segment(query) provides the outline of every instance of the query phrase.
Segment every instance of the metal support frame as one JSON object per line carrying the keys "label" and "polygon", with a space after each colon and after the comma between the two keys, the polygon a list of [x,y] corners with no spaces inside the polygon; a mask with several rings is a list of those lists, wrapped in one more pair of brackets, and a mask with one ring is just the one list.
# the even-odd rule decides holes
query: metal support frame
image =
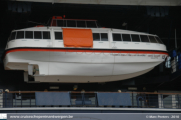
{"label": "metal support frame", "polygon": [[[130,99],[132,98],[132,105],[127,107],[130,107],[146,108],[150,108],[150,107],[162,109],[163,108],[170,108],[170,107],[164,106],[163,99],[163,95],[167,95],[172,96],[172,98],[168,104],[172,109],[181,109],[181,102],[179,97],[181,97],[181,94],[171,94],[167,93],[157,94],[156,92],[155,96],[152,97],[150,97],[148,96],[154,93],[148,94],[150,93],[135,93],[131,92],[129,93],[131,98]],[[77,105],[82,107],[87,106],[92,107],[90,106],[97,108],[95,107],[99,107],[97,94],[98,92],[89,93],[83,92],[78,93],[77,91],[79,99],[77,99],[80,102],[77,104],[75,104],[75,106]],[[4,108],[11,107],[19,107],[23,108],[23,107],[27,106],[27,104],[24,104],[23,103],[23,97],[23,93],[19,93],[21,94],[21,98],[17,101],[16,95],[17,93],[10,93],[4,92]],[[32,98],[33,98],[32,94],[31,94],[27,95],[28,94],[26,93],[25,93],[27,96],[24,97],[25,98],[29,99],[28,100],[27,102],[28,104],[28,106],[32,107]],[[71,98],[72,96],[74,100],[74,95],[77,98],[77,94],[72,95],[70,91],[69,93],[70,97],[70,106],[74,106],[71,101]],[[13,94],[13,100],[15,97],[15,100],[13,101],[8,98],[10,98],[12,94]],[[150,100],[149,105],[148,102],[146,100]],[[134,105],[135,102],[137,102],[137,105]],[[92,102],[95,101],[95,102],[93,105]],[[120,106],[122,107],[126,107],[127,106]],[[136,94],[137,94],[137,96],[133,96]],[[87,95],[88,97],[88,99],[86,99]],[[12,102],[14,104],[11,106]],[[157,98],[156,95],[157,95],[159,96]],[[90,97],[93,99],[89,99]],[[17,103],[21,103],[17,105]],[[85,101],[89,100],[88,101],[88,102]],[[138,102],[142,101],[141,102],[141,103]],[[90,103],[91,100],[91,105]],[[63,106],[58,106],[61,107]],[[166,103],[165,105],[167,105]],[[52,105],[51,107],[53,107]],[[113,105],[112,107],[114,107]]]}
{"label": "metal support frame", "polygon": [[81,0],[77,1],[73,0],[63,0],[65,1],[59,0],[54,1],[56,0],[51,1],[53,0],[11,0],[14,1],[19,1],[34,2],[42,2],[55,4],[58,3],[62,3],[77,4],[96,4],[111,5],[129,5],[144,6],[179,6],[181,5],[181,1],[177,0],[158,0],[154,1],[150,0],[118,0],[120,1],[116,0],[93,0],[95,1],[89,0]]}

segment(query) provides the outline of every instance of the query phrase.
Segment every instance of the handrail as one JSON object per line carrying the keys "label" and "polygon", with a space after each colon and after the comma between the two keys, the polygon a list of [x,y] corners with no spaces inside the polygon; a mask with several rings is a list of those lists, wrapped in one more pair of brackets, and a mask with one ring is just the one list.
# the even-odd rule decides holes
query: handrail
{"label": "handrail", "polygon": [[[96,91],[86,91],[88,92],[82,91],[12,91],[2,92],[6,94],[1,94],[2,96],[0,99],[0,108],[6,108],[27,107],[86,107],[116,107],[129,107],[133,108],[137,107],[140,108],[164,108],[181,109],[181,100],[180,102],[181,97],[181,93],[165,93],[147,92],[116,92]],[[55,104],[51,102],[52,98],[54,100],[61,100],[62,98],[65,94],[67,94],[66,95],[65,99],[71,103],[65,103],[67,104],[58,103],[58,102]],[[60,92],[56,95],[60,96],[57,98],[49,94],[45,95],[41,93],[37,94],[34,94],[37,92],[42,92],[46,93],[51,92]],[[107,102],[104,103],[100,102],[101,99],[103,99]],[[111,93],[119,93],[117,95],[113,94],[108,94]],[[47,98],[47,102],[43,103],[44,100],[45,102],[45,98]],[[61,95],[61,92],[66,92],[66,93]],[[106,96],[112,96],[107,99]],[[127,100],[129,102],[128,103],[123,101]],[[106,93],[104,94],[98,94],[100,93]],[[25,94],[27,93],[32,93],[30,94]],[[124,94],[119,94],[120,93],[122,93]],[[80,94],[75,94],[78,93]]]}
{"label": "handrail", "polygon": [[29,93],[44,92],[62,92],[77,93],[131,93],[135,94],[133,93],[142,94],[169,94],[167,95],[180,94],[181,96],[181,93],[162,93],[156,92],[158,93],[154,92],[114,92],[100,91],[85,91],[87,92],[81,91],[10,91],[8,92],[1,92],[4,93]]}

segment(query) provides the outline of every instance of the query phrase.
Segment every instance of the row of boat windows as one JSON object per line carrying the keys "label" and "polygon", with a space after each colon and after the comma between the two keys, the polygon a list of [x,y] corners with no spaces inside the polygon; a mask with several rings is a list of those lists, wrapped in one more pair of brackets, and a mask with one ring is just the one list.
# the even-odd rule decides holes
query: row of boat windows
{"label": "row of boat windows", "polygon": [[156,36],[157,37],[153,36],[142,35],[128,34],[113,34],[113,41],[126,41],[130,42],[128,41],[137,42],[144,42],[159,43],[163,43],[160,38]]}
{"label": "row of boat windows", "polygon": [[97,27],[97,22],[95,21],[86,21],[72,20],[53,20],[52,26],[65,27],[78,27],[93,28],[97,28],[98,26]]}
{"label": "row of boat windows", "polygon": [[25,39],[23,38],[28,39],[50,39],[50,32],[48,31],[18,31],[16,32],[12,32],[12,33],[9,40],[20,39]]}
{"label": "row of boat windows", "polygon": [[[12,33],[9,40],[20,39],[51,39],[50,32],[48,31],[19,31],[15,32],[12,32]],[[63,39],[62,32],[54,32],[55,34],[55,40],[62,40]]]}
{"label": "row of boat windows", "polygon": [[[113,33],[113,41],[125,41],[132,42],[130,41],[135,42],[145,42],[158,43],[162,43],[162,42],[159,37],[149,36],[145,35],[141,35],[125,34],[117,34]],[[108,41],[108,34],[106,33],[93,33],[93,40],[96,41]]]}
{"label": "row of boat windows", "polygon": [[[28,39],[50,39],[50,32],[46,31],[16,31],[18,32],[13,32],[11,35],[9,40],[20,39],[25,39],[23,38]],[[93,33],[93,40],[96,41],[108,41],[108,34],[106,33]],[[63,38],[62,32],[55,32],[55,40],[62,40]]]}
{"label": "row of boat windows", "polygon": [[[147,42],[158,43],[162,43],[162,40],[161,42],[160,38],[152,36],[142,35],[125,34],[121,34],[113,33],[113,41],[123,41],[132,42],[130,41],[135,42]],[[12,33],[9,40],[20,39],[51,39],[50,34],[50,32],[48,31],[18,31],[16,32],[12,32]],[[93,33],[93,41],[108,41],[108,34],[106,33]],[[62,32],[54,32],[55,34],[55,40],[62,40],[63,38]]]}

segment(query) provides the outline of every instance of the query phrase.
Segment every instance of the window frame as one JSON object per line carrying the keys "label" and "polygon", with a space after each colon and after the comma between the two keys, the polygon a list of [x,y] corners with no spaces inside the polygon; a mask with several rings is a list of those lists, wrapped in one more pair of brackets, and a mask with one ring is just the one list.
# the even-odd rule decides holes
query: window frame
{"label": "window frame", "polygon": [[[42,33],[42,40],[51,40],[51,31],[41,31]],[[50,34],[50,39],[44,39],[43,36],[43,32],[49,32]]]}
{"label": "window frame", "polygon": [[151,43],[150,39],[148,35],[146,35],[149,41],[149,43]]}
{"label": "window frame", "polygon": [[[34,31],[26,30],[25,33],[25,39],[34,39]],[[26,32],[33,32],[33,38],[26,38]]]}
{"label": "window frame", "polygon": [[[112,33],[112,41],[115,42],[123,42],[122,38],[122,34],[121,33]],[[121,41],[114,41],[114,39],[113,34],[119,34],[121,39]]]}
{"label": "window frame", "polygon": [[[132,41],[131,34],[122,33],[121,33],[122,41],[125,42],[132,42]],[[122,34],[123,35],[124,34],[125,35],[129,35],[130,37],[130,39],[131,41],[124,41]]]}
{"label": "window frame", "polygon": [[24,38],[18,38],[19,39],[25,39],[25,31],[16,31],[16,39],[17,39],[17,33],[20,32],[24,32]]}
{"label": "window frame", "polygon": [[[17,31],[13,31],[11,33],[8,41],[17,40],[16,39]],[[11,36],[13,32],[15,32],[15,38],[11,40],[10,40],[11,38]]]}
{"label": "window frame", "polygon": [[140,34],[131,34],[130,33],[132,42],[138,42],[138,41],[133,41],[132,39],[132,35],[137,35],[138,36],[140,41],[139,41],[139,43],[142,42],[140,36]]}
{"label": "window frame", "polygon": [[[149,41],[150,39],[149,37],[154,37],[155,41],[156,40],[156,43],[159,43],[155,37],[156,36],[150,35],[148,35]],[[151,40],[150,43],[155,43],[155,42],[151,42]]]}
{"label": "window frame", "polygon": [[94,42],[94,39],[93,34],[95,33],[99,34],[99,41],[95,41],[96,42],[100,42],[101,41],[101,37],[99,32],[92,32],[93,42]]}
{"label": "window frame", "polygon": [[[102,32],[98,34],[100,34],[100,41],[102,41],[102,39],[101,34],[105,32]],[[105,42],[109,41],[109,38],[108,33],[105,34],[107,34],[107,38],[108,40],[107,41],[103,41]]]}
{"label": "window frame", "polygon": [[[157,43],[162,44],[164,44],[160,38],[158,36],[153,36],[155,37],[155,38],[157,41],[157,42]],[[161,43],[159,41],[158,43],[159,40],[158,41],[157,39],[156,37],[158,37],[158,39],[159,39],[160,39]]]}
{"label": "window frame", "polygon": [[[56,41],[61,40],[59,41],[63,41],[63,31],[53,31],[54,33],[54,40]],[[61,32],[62,34],[62,39],[56,39],[55,36],[55,32]]]}
{"label": "window frame", "polygon": [[[148,35],[146,35],[140,34],[139,37],[140,35],[140,39],[142,43],[151,43],[149,38]],[[141,35],[146,36],[147,36],[147,37],[149,41],[150,42],[143,42],[141,38]]]}
{"label": "window frame", "polygon": [[43,36],[42,31],[37,31],[33,31],[33,38],[35,41],[36,39],[37,41],[37,37],[35,40],[35,38],[34,32],[41,32],[41,39],[38,39],[39,40],[42,40],[43,38]]}
{"label": "window frame", "polygon": [[[109,42],[109,36],[108,32],[98,32],[94,31],[96,32],[92,32],[92,38],[94,33],[98,33],[99,35],[99,39],[100,37],[99,41],[97,41],[95,42],[100,42],[100,41],[103,42]],[[102,33],[106,33],[108,38],[108,41],[102,41],[101,35]],[[93,37],[93,41],[94,43],[94,39]]]}

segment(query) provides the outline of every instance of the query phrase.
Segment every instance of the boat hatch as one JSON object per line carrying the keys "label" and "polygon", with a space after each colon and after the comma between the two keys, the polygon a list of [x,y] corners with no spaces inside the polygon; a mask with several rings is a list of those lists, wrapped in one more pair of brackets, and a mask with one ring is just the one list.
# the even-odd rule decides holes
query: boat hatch
{"label": "boat hatch", "polygon": [[67,47],[93,47],[93,43],[92,30],[90,29],[77,29],[63,28],[63,34],[64,46]]}

